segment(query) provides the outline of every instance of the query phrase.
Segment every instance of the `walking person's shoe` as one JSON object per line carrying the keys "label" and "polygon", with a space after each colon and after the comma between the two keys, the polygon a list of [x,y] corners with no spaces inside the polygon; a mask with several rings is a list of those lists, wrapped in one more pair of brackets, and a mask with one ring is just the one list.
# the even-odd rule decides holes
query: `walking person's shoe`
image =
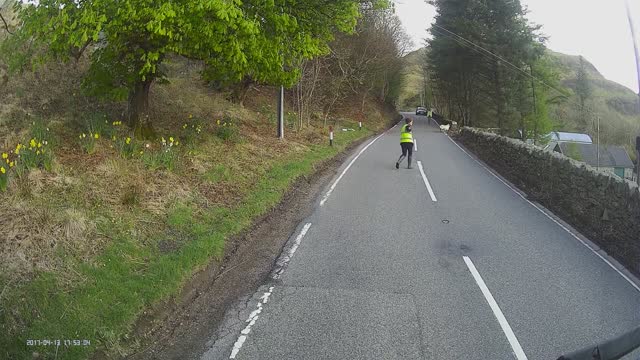
{"label": "walking person's shoe", "polygon": [[395,166],[397,170],[398,168],[399,170],[400,165],[399,162],[396,162]]}

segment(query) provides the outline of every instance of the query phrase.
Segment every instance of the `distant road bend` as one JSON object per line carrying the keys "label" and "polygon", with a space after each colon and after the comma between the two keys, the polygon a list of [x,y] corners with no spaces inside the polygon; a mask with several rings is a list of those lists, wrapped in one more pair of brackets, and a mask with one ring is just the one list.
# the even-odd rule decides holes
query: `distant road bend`
{"label": "distant road bend", "polygon": [[[502,180],[482,166],[423,116],[404,114],[415,118],[414,133],[417,143],[413,169],[395,169],[394,164],[400,153],[398,126],[362,146],[343,166],[318,202],[315,212],[301,224],[289,243],[269,281],[259,289],[240,316],[241,320],[210,345],[201,359],[554,359],[561,355],[615,337],[640,325],[640,293],[636,287],[579,241],[550,216],[532,206]],[[638,353],[624,359],[638,359]]]}

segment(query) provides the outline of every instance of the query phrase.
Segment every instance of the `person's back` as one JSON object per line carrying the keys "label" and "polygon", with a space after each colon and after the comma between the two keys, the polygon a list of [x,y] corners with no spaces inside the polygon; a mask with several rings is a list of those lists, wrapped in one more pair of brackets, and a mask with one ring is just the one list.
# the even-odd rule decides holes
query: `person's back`
{"label": "person's back", "polygon": [[405,125],[401,129],[401,144],[402,154],[396,163],[396,169],[399,169],[400,165],[404,159],[408,154],[408,169],[412,169],[411,162],[412,162],[413,142],[412,128],[413,120],[409,118],[405,118]]}

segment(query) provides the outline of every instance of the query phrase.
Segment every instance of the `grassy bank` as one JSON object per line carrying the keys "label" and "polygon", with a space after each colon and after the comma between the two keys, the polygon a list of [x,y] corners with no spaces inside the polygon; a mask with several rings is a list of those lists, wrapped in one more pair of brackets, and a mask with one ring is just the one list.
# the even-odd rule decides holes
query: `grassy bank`
{"label": "grassy bank", "polygon": [[[144,141],[137,144],[147,155],[127,150],[126,135],[119,128],[106,135],[106,129],[90,150],[83,146],[84,137],[74,143],[67,127],[51,123],[51,152],[55,154],[51,170],[31,169],[27,175],[13,180],[7,192],[0,195],[2,203],[0,227],[13,229],[32,241],[25,252],[34,265],[30,268],[19,262],[8,263],[17,273],[3,272],[0,281],[0,330],[0,357],[11,359],[45,358],[84,359],[99,349],[116,358],[127,354],[135,344],[127,335],[140,314],[155,304],[177,294],[192,274],[223,255],[226,239],[246,229],[252,222],[278,203],[292,182],[298,177],[312,173],[315,165],[334,156],[355,140],[372,134],[383,127],[385,120],[382,115],[368,130],[350,132],[337,131],[334,147],[328,147],[322,128],[290,132],[290,141],[283,142],[259,135],[272,128],[269,116],[245,109],[237,109],[239,121],[235,141],[217,131],[219,125],[215,121],[194,134],[179,131],[179,123],[193,131],[197,116],[183,115],[183,120],[167,127],[164,133],[179,134],[183,140],[168,164],[155,158],[161,153],[145,150]],[[352,127],[356,124],[343,119],[339,126]],[[12,255],[25,256],[18,245]],[[79,340],[66,347],[64,340]]]}

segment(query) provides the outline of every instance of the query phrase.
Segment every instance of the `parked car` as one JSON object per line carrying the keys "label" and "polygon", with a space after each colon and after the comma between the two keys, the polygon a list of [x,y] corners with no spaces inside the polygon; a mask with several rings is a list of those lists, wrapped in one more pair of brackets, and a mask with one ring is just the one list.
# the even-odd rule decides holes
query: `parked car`
{"label": "parked car", "polygon": [[416,111],[416,115],[427,115],[427,109],[424,107],[417,107]]}

